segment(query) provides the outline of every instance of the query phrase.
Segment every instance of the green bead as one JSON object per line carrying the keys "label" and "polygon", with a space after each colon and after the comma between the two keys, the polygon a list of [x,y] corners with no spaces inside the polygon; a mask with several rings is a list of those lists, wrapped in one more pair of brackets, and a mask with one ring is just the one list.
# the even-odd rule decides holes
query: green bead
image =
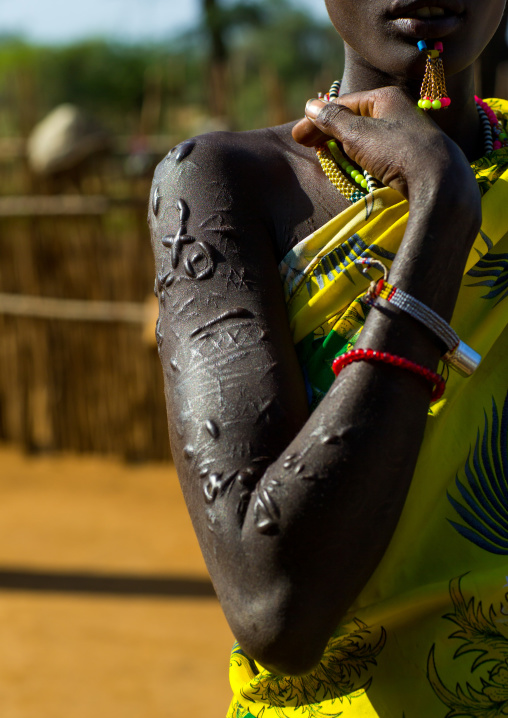
{"label": "green bead", "polygon": [[368,183],[366,179],[364,178],[361,182],[361,187],[365,189],[369,188],[368,187]]}
{"label": "green bead", "polygon": [[422,107],[424,110],[428,110],[432,108],[432,102],[429,100],[424,100],[422,104]]}
{"label": "green bead", "polygon": [[438,99],[437,99],[432,102],[432,109],[437,110],[441,109],[442,108],[442,104],[440,100]]}
{"label": "green bead", "polygon": [[363,177],[361,173],[357,173],[357,176],[354,178],[356,182],[357,183],[361,185],[364,178]]}
{"label": "green bead", "polygon": [[499,134],[499,139],[503,141],[504,140],[508,139],[508,135],[504,132],[503,132]]}
{"label": "green bead", "polygon": [[424,103],[423,99],[420,99],[418,102],[418,107],[421,109],[423,109],[423,101]]}
{"label": "green bead", "polygon": [[347,160],[342,160],[340,164],[341,168],[345,170],[346,170],[349,164]]}
{"label": "green bead", "polygon": [[361,173],[359,171],[355,170],[354,169],[351,173],[351,177],[356,180],[358,176],[361,176]]}
{"label": "green bead", "polygon": [[350,174],[354,171],[354,167],[350,164],[349,163],[346,167],[346,171]]}

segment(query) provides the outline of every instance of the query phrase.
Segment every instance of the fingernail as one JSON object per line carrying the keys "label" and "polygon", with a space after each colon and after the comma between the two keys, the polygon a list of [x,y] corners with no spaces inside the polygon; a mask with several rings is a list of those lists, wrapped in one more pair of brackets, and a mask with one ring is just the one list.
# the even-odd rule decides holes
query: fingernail
{"label": "fingernail", "polygon": [[307,102],[305,110],[305,114],[307,118],[311,120],[315,120],[323,108],[327,103],[321,100],[317,99],[312,99]]}

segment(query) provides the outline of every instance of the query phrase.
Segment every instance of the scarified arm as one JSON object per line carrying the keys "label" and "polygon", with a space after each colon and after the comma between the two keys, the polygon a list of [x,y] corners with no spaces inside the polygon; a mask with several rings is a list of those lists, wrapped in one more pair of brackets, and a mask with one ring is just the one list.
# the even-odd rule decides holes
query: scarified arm
{"label": "scarified arm", "polygon": [[[295,674],[310,670],[320,659],[327,640],[380,561],[400,516],[421,444],[430,398],[429,387],[419,377],[390,366],[357,364],[345,369],[315,412],[309,417],[304,386],[290,334],[276,258],[277,226],[273,219],[273,185],[265,172],[270,161],[244,140],[219,135],[184,145],[159,165],[154,182],[150,218],[157,274],[156,287],[160,308],[157,336],[164,377],[172,451],[196,533],[226,617],[243,648],[258,661],[276,671]],[[468,193],[454,195],[445,171],[432,187],[428,183],[415,200],[403,245],[392,267],[391,278],[446,317],[451,315],[468,249],[476,234],[478,219],[463,211]],[[407,315],[371,312],[358,345],[393,352],[435,369],[440,351],[433,338]],[[447,268],[447,283],[433,281],[437,266],[434,249],[439,242],[439,266]],[[451,236],[462,236],[461,248],[452,243]]]}

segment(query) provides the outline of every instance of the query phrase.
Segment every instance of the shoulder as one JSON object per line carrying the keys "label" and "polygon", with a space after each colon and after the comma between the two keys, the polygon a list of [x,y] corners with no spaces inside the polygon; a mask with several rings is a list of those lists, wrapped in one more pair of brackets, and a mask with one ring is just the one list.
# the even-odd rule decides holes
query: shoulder
{"label": "shoulder", "polygon": [[291,125],[244,132],[213,132],[186,140],[172,149],[156,168],[153,182],[169,185],[187,180],[199,184],[211,180],[223,183],[233,189],[249,184],[252,191],[257,189],[253,181],[264,176],[263,188],[276,173],[291,165],[291,156],[297,145],[291,139]]}
{"label": "shoulder", "polygon": [[342,209],[335,191],[322,172],[313,149],[299,145],[293,140],[291,132],[294,122],[286,125],[245,132],[214,132],[189,139],[174,147],[157,167],[152,187],[149,217],[153,237],[169,224],[176,224],[178,216],[178,202],[183,198],[190,207],[192,217],[202,223],[217,221],[238,228],[251,227],[252,231],[263,232],[270,235],[278,260],[298,241],[314,231]]}

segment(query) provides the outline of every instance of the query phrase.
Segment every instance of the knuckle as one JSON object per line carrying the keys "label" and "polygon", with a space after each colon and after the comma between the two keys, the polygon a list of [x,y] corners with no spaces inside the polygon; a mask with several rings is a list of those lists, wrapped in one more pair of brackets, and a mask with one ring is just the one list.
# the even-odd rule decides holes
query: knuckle
{"label": "knuckle", "polygon": [[319,115],[319,121],[324,129],[334,129],[341,120],[343,115],[347,113],[347,109],[343,106],[330,102],[322,109]]}
{"label": "knuckle", "polygon": [[335,137],[345,142],[356,143],[358,136],[362,134],[361,118],[353,114],[350,109],[344,106],[333,103],[329,103],[321,112],[319,116],[319,121],[321,128],[325,133]]}

